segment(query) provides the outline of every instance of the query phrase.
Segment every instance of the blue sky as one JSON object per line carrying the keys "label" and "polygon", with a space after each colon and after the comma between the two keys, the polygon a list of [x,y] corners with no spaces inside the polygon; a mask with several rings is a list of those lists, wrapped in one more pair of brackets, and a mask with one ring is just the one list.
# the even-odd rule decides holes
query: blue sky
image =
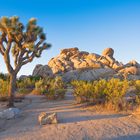
{"label": "blue sky", "polygon": [[[44,52],[41,58],[35,60],[31,63],[23,67],[19,73],[19,75],[24,74],[31,74],[33,69],[36,64],[46,64],[50,59],[58,54],[62,48],[77,47],[81,50],[90,52],[94,52],[100,54],[104,48],[110,47],[114,48],[115,52],[114,58],[125,63],[130,60],[135,59],[140,63],[140,0],[26,0],[22,1],[16,0],[0,0],[0,16],[11,16],[15,15],[19,16],[21,21],[26,24],[29,18],[34,17],[38,19],[38,24],[43,27],[47,35],[47,42],[52,44],[52,48],[49,50]],[[0,72],[6,73],[6,69],[5,65],[1,56],[0,57]]]}

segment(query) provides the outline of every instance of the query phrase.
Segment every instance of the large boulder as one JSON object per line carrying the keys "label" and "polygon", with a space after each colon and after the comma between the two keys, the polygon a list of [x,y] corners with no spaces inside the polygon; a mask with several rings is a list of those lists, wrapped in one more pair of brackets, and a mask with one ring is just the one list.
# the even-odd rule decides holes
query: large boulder
{"label": "large boulder", "polygon": [[75,48],[62,49],[60,53],[60,55],[64,54],[67,55],[72,54],[76,54],[76,52],[79,52],[79,49],[75,47]]}
{"label": "large boulder", "polygon": [[134,66],[138,68],[140,68],[140,64],[136,61],[134,60],[129,61],[126,65],[125,63],[124,67],[129,67]]}
{"label": "large boulder", "polygon": [[130,74],[135,75],[139,75],[140,73],[140,68],[134,67],[136,66],[130,66],[132,67],[127,67],[123,69],[120,70],[119,73],[128,74],[126,75]]}
{"label": "large boulder", "polygon": [[113,57],[114,53],[114,50],[111,48],[107,48],[103,50],[102,55],[98,60],[99,61],[104,65],[114,69],[117,70],[123,67],[122,63],[120,63],[114,59],[116,58]]}
{"label": "large boulder", "polygon": [[108,56],[113,58],[114,52],[115,51],[111,48],[107,48],[103,50],[102,55],[103,56]]}
{"label": "large boulder", "polygon": [[43,65],[40,64],[36,65],[36,66],[33,71],[33,74],[31,75],[35,76],[48,77],[52,77],[53,75],[53,73],[51,69],[48,65]]}
{"label": "large boulder", "polygon": [[109,79],[107,78],[113,77],[114,73],[115,75],[116,73],[113,69],[107,68],[101,68],[99,69],[92,69],[76,70],[70,71],[63,74],[62,77],[65,82],[69,82],[73,80],[85,80],[87,81],[98,80],[102,78]]}
{"label": "large boulder", "polygon": [[87,59],[94,60],[92,61],[97,61],[101,56],[95,53],[91,53],[87,55],[86,58]]}

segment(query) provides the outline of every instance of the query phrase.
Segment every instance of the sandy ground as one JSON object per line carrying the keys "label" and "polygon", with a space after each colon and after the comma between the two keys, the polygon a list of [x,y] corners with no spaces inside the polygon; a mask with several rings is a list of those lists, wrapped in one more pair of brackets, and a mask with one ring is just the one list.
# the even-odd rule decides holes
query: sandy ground
{"label": "sandy ground", "polygon": [[[140,140],[140,119],[136,117],[131,115],[127,115],[107,113],[100,113],[88,111],[83,108],[83,106],[75,104],[73,97],[70,92],[68,92],[65,100],[59,101],[47,101],[43,96],[28,95],[22,104],[16,104],[22,109],[22,113],[20,117],[12,120],[4,121],[0,120],[0,140],[95,140],[136,140]],[[43,111],[50,112],[57,112],[58,116],[59,123],[57,124],[48,125],[40,126],[37,120],[39,113]]]}

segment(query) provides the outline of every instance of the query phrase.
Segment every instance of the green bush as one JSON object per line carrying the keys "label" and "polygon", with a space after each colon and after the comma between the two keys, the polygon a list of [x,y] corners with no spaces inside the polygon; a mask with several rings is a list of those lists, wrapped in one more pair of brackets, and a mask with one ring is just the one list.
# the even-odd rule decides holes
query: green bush
{"label": "green bush", "polygon": [[0,79],[7,81],[8,79],[8,82],[10,78],[8,74],[6,74],[0,73]]}
{"label": "green bush", "polygon": [[92,102],[96,104],[97,103],[101,103],[101,102],[105,104],[112,104],[112,106],[118,107],[122,102],[123,104],[123,98],[127,92],[129,85],[128,81],[124,80],[125,81],[118,80],[120,79],[116,79],[104,80],[102,78],[102,80],[90,82],[82,81],[74,81],[71,83],[74,88],[74,95],[78,103],[81,102]]}
{"label": "green bush", "polygon": [[133,87],[135,88],[136,100],[135,101],[137,105],[140,105],[140,80],[137,80],[133,82]]}
{"label": "green bush", "polygon": [[9,82],[2,79],[0,79],[0,98],[8,97],[8,88]]}
{"label": "green bush", "polygon": [[20,89],[20,88],[23,89],[24,88],[25,89],[30,88],[34,88],[35,86],[35,84],[37,80],[36,80],[32,78],[28,77],[26,78],[17,80],[17,88]]}
{"label": "green bush", "polygon": [[106,96],[106,102],[110,102],[115,105],[118,105],[120,103],[127,92],[129,85],[127,80],[124,80],[122,81],[118,79],[112,79],[108,81],[107,82],[106,87],[104,89],[104,93]]}
{"label": "green bush", "polygon": [[50,99],[64,98],[65,92],[65,84],[63,82],[61,77],[57,77],[53,79],[51,78],[41,79],[35,83],[35,88],[33,92],[35,94],[41,94],[46,95],[47,98]]}
{"label": "green bush", "polygon": [[72,84],[74,88],[74,95],[75,97],[78,101],[79,102],[96,101],[97,101],[104,98],[105,94],[104,95],[104,90],[106,86],[107,82],[105,80],[102,80],[98,81],[91,82],[83,81],[74,81],[70,84]]}

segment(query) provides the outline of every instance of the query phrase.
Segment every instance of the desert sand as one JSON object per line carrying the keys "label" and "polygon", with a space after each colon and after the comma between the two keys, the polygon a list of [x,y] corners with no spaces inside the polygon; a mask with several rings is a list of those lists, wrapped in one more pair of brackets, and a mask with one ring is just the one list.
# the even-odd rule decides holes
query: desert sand
{"label": "desert sand", "polygon": [[[20,117],[15,119],[5,121],[1,120],[0,123],[0,140],[92,140],[96,139],[105,140],[128,140],[135,139],[140,140],[140,119],[132,115],[126,114],[120,114],[100,112],[96,112],[87,110],[83,105],[76,104],[72,95],[70,91],[66,93],[66,97],[64,100],[54,101],[48,101],[42,96],[32,95],[30,94],[26,96],[22,104],[16,104],[19,108],[23,109]],[[38,116],[42,111],[51,112],[57,112],[58,118],[59,123],[57,124],[46,125],[40,126],[38,122]]]}

